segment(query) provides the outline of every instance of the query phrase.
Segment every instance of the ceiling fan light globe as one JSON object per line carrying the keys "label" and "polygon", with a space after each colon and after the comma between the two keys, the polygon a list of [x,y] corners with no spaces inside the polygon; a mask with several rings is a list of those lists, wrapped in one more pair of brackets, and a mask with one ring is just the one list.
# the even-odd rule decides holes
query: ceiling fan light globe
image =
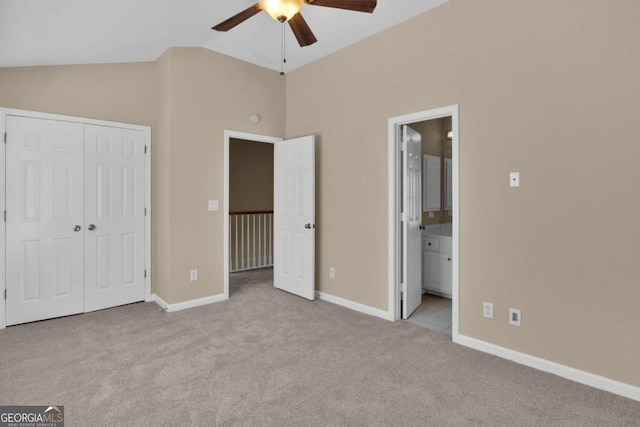
{"label": "ceiling fan light globe", "polygon": [[259,0],[259,5],[261,9],[265,11],[275,20],[281,22],[285,22],[289,20],[300,11],[305,0]]}

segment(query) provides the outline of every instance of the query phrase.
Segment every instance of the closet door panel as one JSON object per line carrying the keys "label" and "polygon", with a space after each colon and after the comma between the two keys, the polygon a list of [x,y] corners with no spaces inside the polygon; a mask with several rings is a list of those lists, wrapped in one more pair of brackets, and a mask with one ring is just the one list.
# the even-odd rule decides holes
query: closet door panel
{"label": "closet door panel", "polygon": [[7,116],[7,142],[6,191],[7,223],[6,246],[7,325],[22,323],[74,314],[82,312],[84,303],[83,280],[83,138],[83,124],[15,116]]}
{"label": "closet door panel", "polygon": [[85,236],[85,312],[144,300],[144,248],[145,228],[144,215],[145,155],[144,151],[145,134],[141,131],[102,126],[85,125],[85,222],[87,229]]}

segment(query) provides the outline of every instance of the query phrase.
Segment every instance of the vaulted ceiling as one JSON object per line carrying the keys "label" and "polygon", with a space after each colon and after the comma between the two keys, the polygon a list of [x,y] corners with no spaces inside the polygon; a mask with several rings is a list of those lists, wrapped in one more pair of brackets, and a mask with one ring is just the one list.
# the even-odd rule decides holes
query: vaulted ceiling
{"label": "vaulted ceiling", "polygon": [[[193,46],[204,47],[252,63],[275,70],[280,70],[282,25],[265,13],[260,13],[227,32],[212,31],[211,27],[257,2],[256,0],[0,0],[0,67],[154,61],[170,46]],[[449,0],[378,0],[378,5],[373,14],[354,12],[324,7],[305,5],[301,12],[318,39],[317,43],[303,48],[299,47],[290,29],[285,27],[286,62],[285,71],[290,71],[429,10]]]}

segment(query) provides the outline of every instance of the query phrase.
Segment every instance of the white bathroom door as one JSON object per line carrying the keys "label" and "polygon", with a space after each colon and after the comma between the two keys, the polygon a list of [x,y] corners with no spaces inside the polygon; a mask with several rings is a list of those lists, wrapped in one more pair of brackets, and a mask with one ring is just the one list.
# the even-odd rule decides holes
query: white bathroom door
{"label": "white bathroom door", "polygon": [[80,313],[83,309],[83,124],[13,116],[7,116],[6,173],[6,315],[7,325],[11,325]]}
{"label": "white bathroom door", "polygon": [[102,126],[85,125],[85,303],[85,311],[87,312],[144,300],[145,292],[145,135],[143,131]]}
{"label": "white bathroom door", "polygon": [[403,300],[403,319],[407,319],[421,303],[422,294],[421,235],[422,207],[421,194],[421,135],[410,127],[403,125],[402,130],[403,149],[402,154],[402,198],[403,266],[402,282]]}
{"label": "white bathroom door", "polygon": [[315,139],[313,135],[295,139],[276,142],[274,152],[274,287],[311,300],[315,299]]}

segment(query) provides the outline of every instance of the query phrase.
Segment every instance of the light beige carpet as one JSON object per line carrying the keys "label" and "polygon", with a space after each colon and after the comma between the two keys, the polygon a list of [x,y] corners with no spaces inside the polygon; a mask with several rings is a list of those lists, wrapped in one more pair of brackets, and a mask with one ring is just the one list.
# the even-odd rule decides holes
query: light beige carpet
{"label": "light beige carpet", "polygon": [[404,322],[392,323],[321,301],[310,302],[272,288],[269,269],[232,275],[231,300],[175,313],[163,313],[155,303],[141,303],[93,313],[6,328],[0,332],[0,404],[64,405],[68,426],[503,426],[640,426],[640,403],[591,388],[450,343],[450,336]]}

